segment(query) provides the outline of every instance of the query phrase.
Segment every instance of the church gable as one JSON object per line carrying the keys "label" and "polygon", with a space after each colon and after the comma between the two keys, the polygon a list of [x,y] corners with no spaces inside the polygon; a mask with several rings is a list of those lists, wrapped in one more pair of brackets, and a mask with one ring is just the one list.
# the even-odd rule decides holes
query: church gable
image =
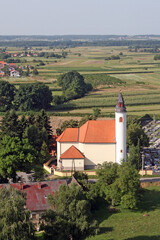
{"label": "church gable", "polygon": [[62,154],[61,154],[60,158],[63,159],[84,159],[85,158],[83,154],[74,146],[73,145],[68,149]]}

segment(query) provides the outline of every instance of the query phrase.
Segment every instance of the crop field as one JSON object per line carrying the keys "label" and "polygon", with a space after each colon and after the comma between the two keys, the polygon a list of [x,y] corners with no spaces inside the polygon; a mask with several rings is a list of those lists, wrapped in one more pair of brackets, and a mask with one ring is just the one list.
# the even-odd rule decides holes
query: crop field
{"label": "crop field", "polygon": [[[62,93],[57,85],[56,81],[59,75],[70,71],[75,70],[84,76],[85,82],[93,84],[94,90],[84,97],[55,107],[53,111],[57,111],[62,114],[66,113],[77,116],[92,113],[92,108],[97,107],[101,109],[102,116],[112,116],[114,113],[114,109],[119,91],[121,90],[124,96],[127,107],[127,111],[129,115],[133,115],[142,116],[148,113],[156,116],[160,116],[160,60],[155,61],[154,56],[159,53],[155,53],[143,52],[143,48],[138,51],[132,51],[127,47],[80,47],[61,49],[50,49],[45,47],[40,51],[47,52],[53,52],[59,54],[66,52],[67,54],[66,58],[24,57],[23,59],[30,65],[37,68],[39,72],[39,76],[23,77],[18,79],[4,78],[14,84],[18,88],[19,85],[23,83],[40,81],[46,83],[52,91],[52,95],[61,95]],[[113,60],[106,60],[113,56],[119,56],[121,59]],[[18,63],[17,65],[25,66],[27,63]],[[39,61],[43,61],[44,65],[43,66],[39,65]],[[8,51],[14,52],[14,48],[8,49]],[[39,48],[33,48],[32,51],[36,51]],[[17,52],[21,50],[16,49]]]}

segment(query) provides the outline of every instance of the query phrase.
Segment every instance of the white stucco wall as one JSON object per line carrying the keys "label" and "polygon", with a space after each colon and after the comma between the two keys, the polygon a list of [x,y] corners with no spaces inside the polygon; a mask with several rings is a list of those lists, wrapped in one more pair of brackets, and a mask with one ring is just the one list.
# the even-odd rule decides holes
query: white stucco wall
{"label": "white stucco wall", "polygon": [[83,143],[83,148],[84,152],[83,152],[85,156],[85,165],[91,166],[94,165],[101,164],[106,161],[109,162],[115,162],[116,160],[116,155],[115,157],[116,152],[116,148],[115,144],[97,143],[85,143],[84,145]]}
{"label": "white stucco wall", "polygon": [[[89,143],[57,143],[57,165],[60,169],[61,166],[61,162],[59,162],[60,156],[63,153],[73,145],[83,153],[85,157],[84,163],[85,167],[87,165],[88,168],[94,166],[98,164],[101,164],[106,161],[109,162],[116,162],[116,145],[113,143]],[[65,164],[64,168],[65,167],[73,166],[71,164],[72,160],[66,159],[67,160],[63,160],[63,164],[62,165]],[[77,161],[76,159],[75,162]]]}
{"label": "white stucco wall", "polygon": [[61,162],[62,166],[62,169],[65,170],[84,170],[84,159],[62,159],[62,164]]}
{"label": "white stucco wall", "polygon": [[76,142],[74,143],[75,142],[69,143],[68,142],[66,143],[57,142],[57,165],[59,168],[59,161],[61,154],[62,154],[73,145],[78,149],[79,149],[79,143]]}

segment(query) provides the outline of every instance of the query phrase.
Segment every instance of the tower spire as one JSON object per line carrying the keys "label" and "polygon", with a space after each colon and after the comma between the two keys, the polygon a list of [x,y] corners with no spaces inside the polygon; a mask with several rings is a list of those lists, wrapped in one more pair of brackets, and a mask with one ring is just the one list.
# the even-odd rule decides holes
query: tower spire
{"label": "tower spire", "polygon": [[124,101],[123,96],[121,92],[121,90],[118,97],[118,99],[117,104],[115,110],[115,112],[120,113],[126,112],[126,107]]}

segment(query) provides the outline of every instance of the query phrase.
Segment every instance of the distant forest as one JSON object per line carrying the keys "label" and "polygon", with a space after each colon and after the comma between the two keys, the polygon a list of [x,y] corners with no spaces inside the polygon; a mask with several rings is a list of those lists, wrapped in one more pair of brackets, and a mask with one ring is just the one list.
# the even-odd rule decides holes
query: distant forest
{"label": "distant forest", "polygon": [[67,35],[47,36],[43,35],[43,36],[38,35],[28,36],[22,35],[24,36],[2,36],[1,34],[0,39],[0,47],[45,47],[47,46],[52,47],[65,48],[69,47],[90,46],[130,46],[140,48],[151,48],[160,47],[160,35],[138,35],[134,36],[120,35]]}

